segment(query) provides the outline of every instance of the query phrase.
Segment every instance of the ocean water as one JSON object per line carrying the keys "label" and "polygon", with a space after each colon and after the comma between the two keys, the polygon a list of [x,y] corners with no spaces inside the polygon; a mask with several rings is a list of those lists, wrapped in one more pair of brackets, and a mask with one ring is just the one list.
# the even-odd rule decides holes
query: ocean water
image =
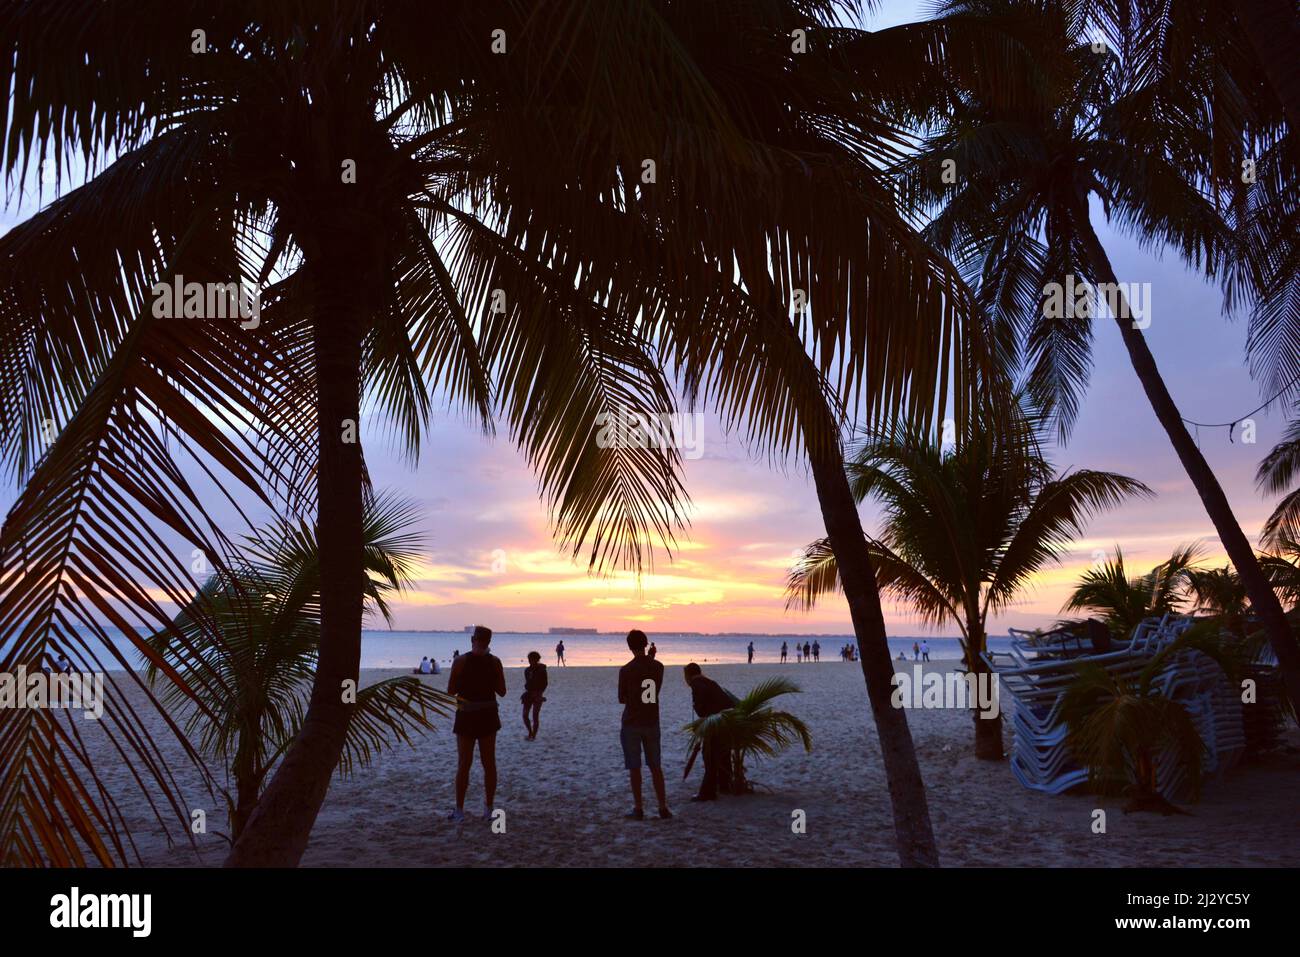
{"label": "ocean water", "polygon": [[[743,663],[748,643],[754,641],[756,663],[777,663],[782,642],[789,642],[789,661],[796,661],[794,645],[796,641],[821,642],[821,661],[838,662],[839,649],[853,638],[847,635],[804,635],[738,634],[716,635],[647,632],[657,649],[657,658],[668,665],[682,665],[691,661],[702,663]],[[563,639],[568,666],[620,666],[630,658],[623,633],[560,635],[541,633],[495,633],[490,649],[509,667],[525,665],[528,652],[537,650],[548,665],[555,665],[555,645]],[[462,632],[368,630],[363,633],[361,655],[362,668],[415,668],[425,655],[447,666],[456,651],[469,651],[470,635]],[[913,642],[929,641],[931,660],[960,660],[961,646],[956,638],[899,636],[888,639],[892,658],[902,652],[910,662]],[[113,658],[96,642],[88,642],[90,649],[110,671],[114,669]],[[990,649],[1001,652],[1009,647],[1008,636],[989,637]],[[127,660],[140,660],[132,648]],[[85,660],[81,653],[72,653],[74,660]],[[114,628],[108,633],[119,635]]]}
{"label": "ocean water", "polygon": [[[657,659],[668,665],[683,665],[693,660],[699,663],[744,663],[749,642],[754,641],[756,663],[778,663],[782,641],[789,643],[789,661],[795,662],[794,641],[820,641],[822,661],[839,661],[839,648],[853,640],[849,635],[790,636],[734,634],[712,635],[646,632],[657,648]],[[507,666],[525,665],[528,651],[538,650],[547,665],[556,664],[555,647],[558,641],[564,641],[566,663],[577,666],[600,666],[621,665],[630,658],[624,633],[603,633],[595,635],[558,635],[539,633],[494,633],[491,649]],[[462,652],[469,650],[469,634],[453,632],[366,631],[362,643],[362,668],[415,667],[425,655],[447,665],[456,649]],[[913,642],[929,641],[931,660],[962,658],[958,639],[898,637],[888,640],[893,658],[902,652],[911,660]],[[1009,646],[1006,637],[990,639],[992,650],[1004,650]]]}

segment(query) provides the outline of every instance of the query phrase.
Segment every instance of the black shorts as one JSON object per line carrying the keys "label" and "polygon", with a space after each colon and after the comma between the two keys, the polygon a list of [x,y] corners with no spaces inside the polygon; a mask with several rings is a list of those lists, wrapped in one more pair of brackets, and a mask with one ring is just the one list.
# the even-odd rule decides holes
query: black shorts
{"label": "black shorts", "polygon": [[477,739],[497,732],[502,728],[497,708],[469,711],[461,710],[456,712],[453,728],[453,732],[457,735]]}

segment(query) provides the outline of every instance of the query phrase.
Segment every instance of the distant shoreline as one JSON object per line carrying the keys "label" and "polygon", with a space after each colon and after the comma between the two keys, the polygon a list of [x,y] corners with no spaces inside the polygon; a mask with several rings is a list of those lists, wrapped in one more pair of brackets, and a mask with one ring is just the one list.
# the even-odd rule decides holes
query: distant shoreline
{"label": "distant shoreline", "polygon": [[[666,631],[646,630],[649,636],[717,638],[831,638],[856,639],[854,632],[812,633],[722,632]],[[582,632],[574,634],[552,633],[545,630],[515,630],[493,629],[493,635],[522,635],[552,638],[580,638],[609,637],[622,638],[628,633],[624,630],[589,632]],[[461,629],[420,629],[408,628],[372,629],[366,628],[361,633],[382,635],[403,634],[458,635],[468,635]],[[909,639],[934,641],[938,640],[959,641],[960,636],[945,636],[902,634],[891,634],[887,636],[896,640]],[[1005,634],[988,636],[992,638],[1006,638]]]}

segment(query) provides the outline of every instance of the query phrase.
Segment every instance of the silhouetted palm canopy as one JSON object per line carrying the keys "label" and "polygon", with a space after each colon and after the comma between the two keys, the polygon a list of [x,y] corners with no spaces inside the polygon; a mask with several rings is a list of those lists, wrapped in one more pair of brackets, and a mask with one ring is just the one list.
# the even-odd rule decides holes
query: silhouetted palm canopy
{"label": "silhouetted palm canopy", "polygon": [[[1007,609],[1043,570],[1057,563],[1094,514],[1120,505],[1127,496],[1152,493],[1142,482],[1115,473],[1082,469],[1057,472],[1043,452],[1043,416],[1028,409],[1004,422],[989,413],[959,442],[946,445],[905,426],[865,439],[847,464],[855,496],[861,501],[874,501],[882,510],[881,526],[871,546],[883,592],[905,603],[927,626],[955,625],[961,630],[968,668],[982,668],[976,658],[984,648],[987,616]],[[823,540],[811,544],[788,580],[788,605],[811,607],[821,595],[839,586],[835,559]]]}
{"label": "silhouetted palm canopy", "polygon": [[1187,570],[1191,568],[1200,553],[1197,545],[1184,545],[1175,550],[1169,559],[1144,574],[1129,576],[1121,549],[1116,546],[1115,555],[1081,575],[1063,609],[1069,611],[1085,611],[1102,618],[1117,639],[1126,640],[1144,619],[1182,609]]}
{"label": "silhouetted palm canopy", "polygon": [[[0,238],[0,459],[26,486],[0,537],[0,666],[34,665],[62,650],[87,671],[129,662],[131,645],[170,675],[142,636],[169,627],[171,606],[204,618],[190,555],[201,551],[219,572],[236,558],[214,504],[310,515],[340,473],[339,417],[364,398],[413,456],[437,396],[487,426],[499,415],[535,469],[559,536],[596,569],[643,566],[682,526],[684,498],[674,449],[603,447],[591,440],[602,416],[673,409],[668,374],[778,454],[798,449],[802,410],[825,403],[873,417],[902,411],[921,421],[974,388],[960,277],[913,234],[879,175],[906,140],[877,104],[910,93],[907,79],[872,72],[876,38],[840,27],[838,5],[814,0],[533,4],[498,2],[72,0],[0,6],[5,170],[12,187],[46,162],[60,180],[82,162],[90,178]],[[0,715],[0,844],[7,861],[82,861],[81,843],[109,824],[87,750],[47,712]],[[174,279],[263,285],[261,322],[153,316],[151,287]],[[129,708],[113,708],[103,724],[123,753],[165,796],[160,817],[185,818],[158,747]],[[357,582],[360,488],[350,477],[330,493],[355,513],[321,561]],[[358,635],[330,666],[346,675]],[[807,52],[793,52],[794,30],[807,30]],[[327,608],[321,641],[335,643]],[[810,352],[820,375],[802,373]]]}
{"label": "silhouetted palm canopy", "polygon": [[1281,441],[1272,449],[1259,466],[1256,478],[1261,489],[1272,494],[1282,493],[1282,497],[1266,522],[1264,530],[1264,542],[1271,544],[1300,540],[1300,418],[1296,418],[1289,425]]}
{"label": "silhouetted palm canopy", "polygon": [[[245,546],[231,577],[216,575],[204,584],[199,606],[219,624],[220,642],[214,641],[210,630],[183,610],[171,630],[157,632],[149,641],[160,657],[186,679],[184,687],[166,680],[154,664],[147,671],[150,681],[161,685],[161,696],[174,714],[186,714],[186,734],[234,778],[225,788],[230,811],[232,839],[237,837],[270,769],[301,726],[318,653],[321,614],[319,553],[314,531],[304,523],[281,521],[257,533]],[[358,690],[339,770],[343,775],[370,764],[376,754],[432,728],[434,718],[454,711],[454,698],[408,675],[385,679]],[[409,585],[426,543],[415,529],[422,512],[414,502],[381,493],[368,505],[365,517],[364,582],[367,609],[392,624],[388,600]],[[188,699],[192,693],[200,702],[197,708]]]}

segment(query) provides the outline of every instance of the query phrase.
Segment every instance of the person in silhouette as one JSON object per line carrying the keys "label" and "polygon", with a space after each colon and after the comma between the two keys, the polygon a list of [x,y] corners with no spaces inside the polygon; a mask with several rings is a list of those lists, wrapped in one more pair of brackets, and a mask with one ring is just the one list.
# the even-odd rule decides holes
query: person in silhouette
{"label": "person in silhouette", "polygon": [[565,650],[563,641],[561,639],[557,644],[555,649],[556,657],[557,666],[566,666],[565,657]]}
{"label": "person in silhouette", "polygon": [[646,655],[648,640],[644,632],[634,629],[628,633],[627,642],[633,658],[618,671],[618,702],[624,705],[620,733],[620,739],[634,803],[632,811],[625,815],[628,819],[640,820],[644,819],[641,770],[642,753],[649,768],[658,804],[658,817],[667,819],[673,816],[667,805],[664,778],[661,765],[659,714],[659,695],[663,685],[664,665]]}
{"label": "person in silhouette", "polygon": [[818,663],[820,659],[820,645],[818,641],[814,640],[812,646],[813,660]]}
{"label": "person in silhouette", "polygon": [[526,740],[535,740],[539,729],[539,718],[541,707],[546,700],[543,694],[548,684],[548,678],[546,666],[540,662],[540,652],[530,651],[527,657],[530,665],[524,671],[525,689],[521,697],[523,708],[523,721],[528,732]]}
{"label": "person in silhouette", "polygon": [[465,821],[464,805],[474,753],[477,744],[484,777],[484,818],[491,818],[496,786],[495,737],[501,726],[496,698],[505,696],[507,692],[502,664],[489,650],[492,632],[484,626],[476,626],[472,638],[470,652],[454,659],[446,691],[459,699],[453,727],[458,747],[458,763],[455,781],[456,807],[447,817],[454,822]]}
{"label": "person in silhouette", "polygon": [[[730,750],[722,739],[714,736],[702,748],[704,775],[699,792],[693,797],[692,801],[716,801],[719,788],[725,790],[730,787]],[[684,677],[691,690],[693,710],[701,718],[720,713],[732,707],[734,703],[732,696],[713,680],[703,675],[699,665],[691,661],[684,669]]]}
{"label": "person in silhouette", "polygon": [[747,652],[747,663],[752,664],[754,657],[754,645],[752,640],[748,643]]}
{"label": "person in silhouette", "polygon": [[780,663],[787,663],[788,653],[788,643],[783,640],[780,651]]}

